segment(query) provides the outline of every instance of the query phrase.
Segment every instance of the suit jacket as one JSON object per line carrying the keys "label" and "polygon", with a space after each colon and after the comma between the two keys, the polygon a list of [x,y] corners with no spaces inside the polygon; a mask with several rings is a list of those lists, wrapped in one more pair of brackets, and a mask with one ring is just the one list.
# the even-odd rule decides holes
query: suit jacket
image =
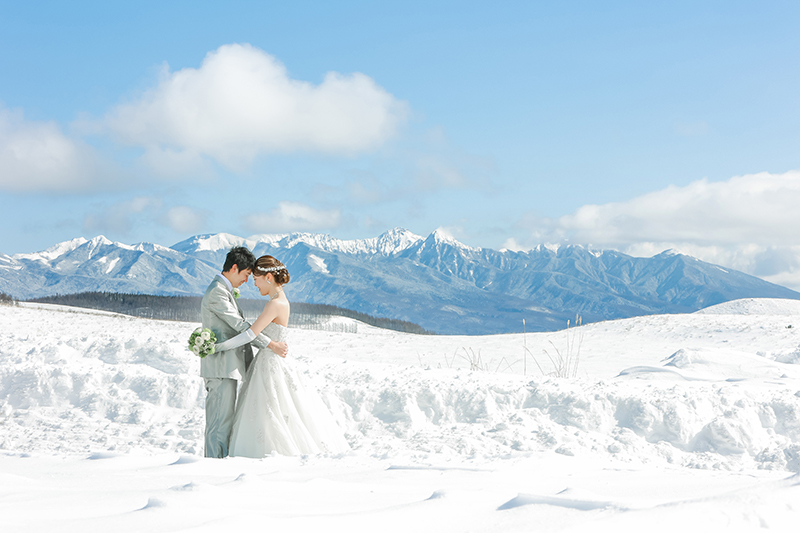
{"label": "suit jacket", "polygon": [[[214,332],[218,344],[250,328],[251,324],[245,320],[244,316],[234,296],[223,279],[216,277],[208,287],[203,297],[201,307],[201,314],[202,326]],[[204,378],[221,378],[242,379],[253,356],[251,344],[246,344],[234,349],[215,353],[202,358],[200,375]],[[251,343],[260,348],[266,348],[270,341],[265,335],[259,334]]]}

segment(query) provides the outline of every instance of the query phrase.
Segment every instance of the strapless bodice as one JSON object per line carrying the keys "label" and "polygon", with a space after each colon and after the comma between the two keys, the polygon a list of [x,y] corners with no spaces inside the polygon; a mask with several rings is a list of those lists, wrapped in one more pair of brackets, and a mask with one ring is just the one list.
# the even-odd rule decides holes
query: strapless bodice
{"label": "strapless bodice", "polygon": [[285,342],[288,337],[289,328],[285,327],[274,322],[271,322],[264,328],[263,333],[267,336],[272,340],[276,342]]}

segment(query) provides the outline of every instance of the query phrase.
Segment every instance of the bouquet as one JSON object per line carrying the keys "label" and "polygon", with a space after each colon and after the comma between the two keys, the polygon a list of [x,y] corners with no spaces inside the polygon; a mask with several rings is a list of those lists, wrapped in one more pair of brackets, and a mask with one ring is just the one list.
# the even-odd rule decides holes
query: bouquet
{"label": "bouquet", "polygon": [[190,335],[188,349],[200,357],[203,358],[211,354],[215,353],[216,336],[210,329],[199,327]]}

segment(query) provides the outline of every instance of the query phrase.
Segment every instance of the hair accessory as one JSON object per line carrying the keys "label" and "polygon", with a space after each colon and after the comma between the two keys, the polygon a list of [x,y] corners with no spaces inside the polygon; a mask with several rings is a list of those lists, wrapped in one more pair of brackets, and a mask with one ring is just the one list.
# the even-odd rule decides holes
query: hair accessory
{"label": "hair accessory", "polygon": [[271,272],[275,272],[283,270],[287,270],[285,266],[281,265],[282,266],[277,266],[265,268],[257,267],[255,268],[260,272],[268,273]]}

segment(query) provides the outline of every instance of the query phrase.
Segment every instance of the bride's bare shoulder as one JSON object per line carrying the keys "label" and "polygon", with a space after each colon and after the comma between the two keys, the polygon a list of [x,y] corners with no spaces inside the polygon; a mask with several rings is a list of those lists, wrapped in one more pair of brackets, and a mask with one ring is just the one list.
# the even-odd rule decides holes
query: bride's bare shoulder
{"label": "bride's bare shoulder", "polygon": [[284,309],[288,310],[290,307],[288,300],[282,299],[277,299],[273,300],[270,300],[265,303],[264,310],[265,311],[272,309],[276,311]]}

